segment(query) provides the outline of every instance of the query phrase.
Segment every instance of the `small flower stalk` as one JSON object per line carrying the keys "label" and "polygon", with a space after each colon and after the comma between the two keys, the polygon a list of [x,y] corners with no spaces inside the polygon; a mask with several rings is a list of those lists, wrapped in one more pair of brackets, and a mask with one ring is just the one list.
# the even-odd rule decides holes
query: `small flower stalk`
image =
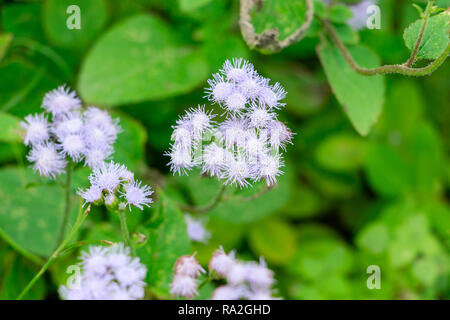
{"label": "small flower stalk", "polygon": [[145,265],[140,262],[139,258],[130,256],[130,250],[121,243],[109,247],[95,246],[90,247],[88,251],[81,254],[81,260],[77,267],[81,268],[81,272],[75,276],[74,282],[65,286],[60,286],[59,291],[61,298],[68,300],[134,300],[143,299],[145,294],[145,279],[147,271]]}
{"label": "small flower stalk", "polygon": [[282,154],[287,144],[291,143],[293,134],[285,124],[277,119],[277,111],[286,105],[282,101],[286,95],[284,88],[278,83],[271,85],[270,80],[259,75],[251,63],[240,58],[226,61],[220,71],[209,80],[206,90],[206,97],[212,104],[221,107],[221,115],[217,116],[203,106],[189,109],[176,123],[172,136],[173,143],[170,151],[166,155],[170,157],[169,165],[172,172],[179,174],[186,174],[194,168],[201,168],[201,173],[222,180],[225,185],[233,185],[242,188],[247,187],[258,181],[265,181],[268,186],[275,184],[278,176],[284,173],[280,170],[284,165]]}
{"label": "small flower stalk", "polygon": [[174,296],[185,297],[183,298],[191,299],[198,294],[198,279],[202,273],[205,273],[205,271],[198,262],[195,258],[195,255],[187,255],[181,257],[176,260],[174,267],[174,277],[172,282],[170,286],[170,293]]}

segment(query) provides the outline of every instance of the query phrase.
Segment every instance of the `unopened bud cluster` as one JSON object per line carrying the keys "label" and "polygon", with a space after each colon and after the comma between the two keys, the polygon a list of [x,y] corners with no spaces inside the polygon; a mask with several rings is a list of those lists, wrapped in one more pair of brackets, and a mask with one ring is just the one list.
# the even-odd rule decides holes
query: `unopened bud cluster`
{"label": "unopened bud cluster", "polygon": [[153,193],[148,185],[142,185],[141,182],[134,179],[134,174],[128,170],[125,166],[112,162],[104,163],[100,166],[94,169],[88,178],[91,184],[89,188],[85,190],[79,190],[78,193],[85,201],[85,203],[91,203],[95,205],[105,204],[110,210],[124,210],[127,206],[130,211],[133,206],[143,210],[144,205],[148,207],[153,201],[150,197]]}
{"label": "unopened bud cluster", "polygon": [[184,297],[190,299],[194,298],[198,293],[198,279],[202,273],[205,273],[205,271],[198,262],[194,256],[187,255],[181,257],[176,260],[174,267],[174,277],[172,282],[170,286],[170,293],[175,296]]}

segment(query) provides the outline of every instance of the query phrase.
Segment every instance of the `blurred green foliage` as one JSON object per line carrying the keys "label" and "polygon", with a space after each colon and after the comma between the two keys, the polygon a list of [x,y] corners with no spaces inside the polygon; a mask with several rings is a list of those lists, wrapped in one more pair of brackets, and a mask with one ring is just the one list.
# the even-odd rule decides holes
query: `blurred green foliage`
{"label": "blurred green foliage", "polygon": [[[321,27],[316,18],[305,40],[276,54],[264,55],[248,49],[239,32],[239,1],[211,0],[47,0],[43,1],[0,1],[0,238],[0,299],[14,299],[54,248],[62,206],[62,192],[58,185],[39,178],[28,169],[17,123],[26,114],[39,111],[42,98],[46,92],[65,82],[77,89],[85,103],[114,108],[123,128],[115,147],[117,160],[125,163],[149,184],[160,189],[155,204],[151,209],[129,213],[130,228],[143,236],[138,253],[149,269],[150,297],[167,298],[173,263],[178,256],[196,251],[201,263],[206,264],[214,250],[223,245],[226,250],[237,249],[239,257],[256,259],[262,255],[276,272],[278,294],[288,299],[450,299],[450,207],[448,202],[450,193],[450,66],[448,62],[430,76],[422,78],[395,76],[362,77],[349,68],[334,47],[328,44],[320,47],[318,60],[316,53]],[[243,191],[229,190],[230,201],[224,202],[207,215],[207,225],[212,237],[208,244],[190,243],[179,203],[205,204],[213,197],[220,185],[214,180],[202,179],[196,172],[187,177],[173,177],[168,171],[163,153],[169,148],[171,127],[182,110],[202,102],[206,80],[226,58],[243,57],[250,59],[262,74],[279,82],[288,90],[287,105],[279,115],[296,134],[293,146],[288,146],[285,172],[276,189],[251,202],[239,201],[241,196],[258,192],[263,186]],[[346,6],[335,6],[330,12],[316,0],[316,15],[328,14],[343,42],[353,45],[351,49],[360,65],[396,63],[407,60],[416,33],[418,14],[409,1],[381,0],[382,29],[355,32],[345,24],[350,14]],[[254,13],[253,22],[257,32],[277,26],[282,39],[288,36],[304,22],[304,1],[270,1]],[[79,239],[121,241],[117,218],[95,207]],[[50,269],[50,277],[41,278],[27,298],[38,299],[56,297],[56,287],[67,278],[66,267],[75,263],[75,252],[60,259]],[[429,39],[419,52],[419,58],[435,58],[442,50],[442,32],[443,18],[434,17],[429,24],[439,32],[424,36]],[[68,4],[80,5],[82,17],[82,30],[67,30],[66,23]],[[378,265],[381,270],[381,290],[369,290],[366,285],[369,265]],[[86,184],[87,168],[78,168],[75,174],[74,190]],[[202,288],[201,297],[208,298],[212,286]],[[447,1],[437,1],[443,7],[449,6]],[[415,1],[423,7],[426,1]]]}

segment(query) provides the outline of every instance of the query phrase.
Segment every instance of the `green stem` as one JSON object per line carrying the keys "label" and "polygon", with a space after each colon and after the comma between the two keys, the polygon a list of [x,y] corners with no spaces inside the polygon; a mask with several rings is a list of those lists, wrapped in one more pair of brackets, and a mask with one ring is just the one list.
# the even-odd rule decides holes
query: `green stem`
{"label": "green stem", "polygon": [[59,254],[67,245],[74,237],[76,233],[83,223],[87,217],[90,207],[83,213],[81,209],[80,210],[75,225],[69,234],[49,258],[36,275],[28,284],[22,291],[17,298],[17,300],[21,300],[28,292],[42,275],[47,271],[50,266],[58,256]]}
{"label": "green stem", "polygon": [[440,67],[450,53],[450,44],[448,44],[446,48],[438,58],[425,67],[419,68],[412,68],[404,64],[386,65],[374,68],[363,68],[358,65],[345,45],[340,39],[329,22],[325,20],[322,20],[323,25],[333,41],[342,54],[344,58],[353,69],[360,74],[369,76],[395,73],[410,76],[424,76],[430,74]]}
{"label": "green stem", "polygon": [[193,213],[206,213],[213,209],[214,208],[220,203],[222,199],[226,189],[226,185],[222,185],[215,197],[208,204],[204,206],[181,205],[179,206],[181,210]]}
{"label": "green stem", "polygon": [[198,290],[199,290],[204,286],[211,280],[210,276],[207,276],[198,286]]}
{"label": "green stem", "polygon": [[432,0],[428,2],[423,19],[423,21],[421,29],[415,45],[410,57],[406,63],[404,65],[408,67],[409,67],[414,63],[419,50],[420,45],[422,41],[423,35],[424,35],[429,16],[430,16],[432,7],[434,2],[434,0]]}
{"label": "green stem", "polygon": [[130,248],[132,256],[136,256],[135,251],[134,245],[131,239],[128,228],[126,218],[125,210],[118,210],[118,213],[120,221],[121,231],[123,239],[126,245]]}
{"label": "green stem", "polygon": [[259,198],[263,195],[271,190],[277,186],[278,185],[271,185],[264,188],[264,189],[250,196],[246,197],[243,197],[237,198],[241,201],[245,202],[254,200]]}
{"label": "green stem", "polygon": [[70,205],[72,186],[72,180],[73,168],[74,164],[70,161],[67,166],[66,174],[65,189],[65,204],[62,222],[60,226],[59,234],[57,244],[58,245],[61,243],[64,238],[65,229],[66,229],[70,214]]}

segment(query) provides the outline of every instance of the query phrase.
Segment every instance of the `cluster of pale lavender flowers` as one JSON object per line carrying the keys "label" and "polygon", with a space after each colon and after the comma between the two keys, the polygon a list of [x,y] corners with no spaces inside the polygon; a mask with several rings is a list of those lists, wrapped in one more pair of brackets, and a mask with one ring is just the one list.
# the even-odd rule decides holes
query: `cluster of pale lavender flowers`
{"label": "cluster of pale lavender flowers", "polygon": [[201,266],[196,259],[194,255],[187,255],[178,258],[175,263],[174,268],[174,277],[172,282],[170,286],[170,294],[175,296],[184,297],[190,299],[194,298],[198,293],[198,279],[202,273],[205,273],[205,271]]}
{"label": "cluster of pale lavender flowers", "polygon": [[45,95],[41,106],[45,109],[45,113],[28,115],[21,124],[25,131],[24,144],[31,147],[27,158],[33,165],[34,170],[38,171],[40,175],[53,178],[64,172],[69,159],[76,163],[82,162],[92,168],[96,168],[113,154],[113,145],[121,129],[118,124],[118,119],[112,119],[107,112],[94,107],[82,108],[81,100],[68,88],[61,86]]}
{"label": "cluster of pale lavender flowers", "polygon": [[93,171],[89,178],[91,185],[87,190],[79,190],[79,194],[88,203],[100,204],[104,202],[108,206],[122,208],[135,206],[142,210],[144,206],[148,206],[152,201],[150,197],[153,192],[149,187],[134,179],[134,175],[123,165],[105,161],[109,159],[114,151],[113,145],[121,129],[119,125],[119,119],[113,119],[106,111],[91,106],[83,109],[81,100],[68,88],[62,86],[44,95],[42,106],[46,112],[39,114],[28,115],[21,124],[25,131],[24,143],[32,148],[27,158],[33,165],[34,170],[43,176],[54,178],[65,171],[68,161],[79,163],[84,160],[84,164],[90,167]]}
{"label": "cluster of pale lavender flowers", "polygon": [[203,243],[207,243],[210,238],[211,238],[211,233],[207,230],[206,229],[204,225],[204,221],[198,218],[195,218],[188,214],[185,214],[185,218],[187,229],[188,236],[191,241]]}
{"label": "cluster of pale lavender flowers", "polygon": [[127,206],[131,212],[132,205],[142,210],[144,206],[149,206],[153,201],[150,196],[154,193],[149,186],[143,184],[139,181],[134,179],[134,174],[123,165],[112,162],[102,164],[93,170],[89,177],[90,187],[85,190],[79,190],[78,194],[85,200],[85,204],[90,203],[97,205],[104,204],[109,208],[115,210],[124,210]]}
{"label": "cluster of pale lavender flowers", "polygon": [[81,261],[78,266],[81,270],[80,274],[74,274],[75,280],[66,286],[60,286],[59,293],[62,298],[68,300],[135,300],[144,298],[145,292],[145,278],[147,271],[145,265],[142,264],[138,258],[130,256],[130,250],[121,243],[109,247],[95,246],[90,247],[88,252],[82,252]]}
{"label": "cluster of pale lavender flowers", "polygon": [[273,272],[267,266],[263,258],[260,258],[260,262],[250,261],[240,261],[236,259],[234,251],[226,254],[221,247],[213,255],[209,263],[209,270],[227,281],[227,284],[220,286],[213,291],[212,300],[239,300],[243,299],[254,300],[270,300],[275,299],[272,295],[272,287],[275,281],[273,276]]}
{"label": "cluster of pale lavender flowers", "polygon": [[[265,261],[261,258],[259,263],[252,261],[245,262],[237,260],[233,251],[227,255],[222,248],[215,251],[209,263],[209,268],[210,276],[216,279],[218,278],[226,280],[227,284],[220,286],[213,291],[212,300],[240,300],[244,299],[253,300],[270,300],[275,299],[272,295],[272,287],[275,281],[273,277],[273,272],[267,268]],[[174,277],[171,286],[171,294],[177,296],[191,299],[198,294],[198,279],[205,271],[197,261],[194,256],[183,256],[176,260],[174,268]]]}
{"label": "cluster of pale lavender flowers", "polygon": [[215,115],[201,106],[190,109],[177,122],[172,135],[173,143],[170,150],[167,154],[170,158],[169,166],[174,173],[182,174],[196,167],[200,167],[203,174],[208,174],[221,180],[227,185],[236,185],[242,188],[252,185],[249,180],[253,182],[265,180],[268,186],[276,183],[278,177],[282,172],[280,168],[284,165],[281,150],[285,150],[286,144],[291,143],[292,133],[283,122],[278,120],[276,111],[285,105],[282,101],[287,93],[279,83],[270,86],[270,80],[259,75],[251,63],[240,58],[231,61],[227,60],[220,71],[208,81],[209,86],[206,90],[207,96],[212,103],[220,106],[223,110],[221,123],[214,121]]}
{"label": "cluster of pale lavender flowers", "polygon": [[[352,11],[353,15],[347,22],[353,29],[357,31],[362,29],[366,27],[369,15],[367,11],[369,7],[376,4],[378,0],[362,0],[357,3],[348,5],[349,9]],[[330,5],[332,0],[322,0],[326,5]]]}

